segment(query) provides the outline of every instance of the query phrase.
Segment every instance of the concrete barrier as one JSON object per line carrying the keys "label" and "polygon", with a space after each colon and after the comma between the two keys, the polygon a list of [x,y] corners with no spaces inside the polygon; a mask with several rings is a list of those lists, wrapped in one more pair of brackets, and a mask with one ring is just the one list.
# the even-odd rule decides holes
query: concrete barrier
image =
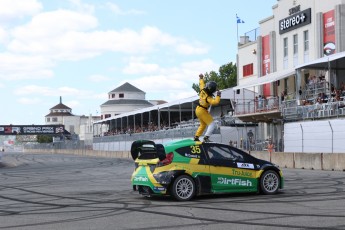
{"label": "concrete barrier", "polygon": [[[339,153],[295,153],[277,152],[273,152],[271,155],[267,152],[257,152],[255,151],[250,153],[253,156],[257,158],[272,162],[280,166],[280,168],[293,168],[304,169],[327,170],[332,170],[345,171],[345,154]],[[83,156],[89,156],[109,158],[127,158],[131,159],[131,155],[129,151],[108,151],[76,149],[72,150],[68,149],[24,149],[24,152],[32,153],[59,154],[71,154]]]}
{"label": "concrete barrier", "polygon": [[131,156],[130,152],[126,151],[103,151],[93,150],[73,149],[24,149],[24,152],[29,153],[33,153],[52,154],[70,154],[84,156],[104,157],[105,158],[131,158]]}
{"label": "concrete barrier", "polygon": [[270,156],[268,152],[263,152],[254,151],[250,152],[250,154],[251,155],[255,157],[263,160],[270,161]]}
{"label": "concrete barrier", "polygon": [[345,154],[337,153],[323,153],[323,169],[330,170],[338,170],[345,171]]}
{"label": "concrete barrier", "polygon": [[322,154],[320,153],[294,153],[295,157],[295,168],[308,169],[315,169],[319,170],[323,169],[322,162]]}
{"label": "concrete barrier", "polygon": [[272,162],[278,165],[282,168],[295,168],[295,162],[294,155],[293,153],[277,152],[272,152],[271,157],[271,162]]}

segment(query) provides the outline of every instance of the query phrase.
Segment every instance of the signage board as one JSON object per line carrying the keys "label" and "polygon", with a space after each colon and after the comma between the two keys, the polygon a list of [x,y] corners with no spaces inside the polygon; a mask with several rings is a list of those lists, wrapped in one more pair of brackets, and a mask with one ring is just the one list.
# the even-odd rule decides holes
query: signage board
{"label": "signage board", "polygon": [[308,9],[296,13],[290,16],[279,21],[279,34],[283,34],[290,31],[306,25],[311,23],[311,8],[308,8]]}
{"label": "signage board", "polygon": [[64,132],[64,125],[0,125],[0,135],[33,135],[52,134],[59,134]]}

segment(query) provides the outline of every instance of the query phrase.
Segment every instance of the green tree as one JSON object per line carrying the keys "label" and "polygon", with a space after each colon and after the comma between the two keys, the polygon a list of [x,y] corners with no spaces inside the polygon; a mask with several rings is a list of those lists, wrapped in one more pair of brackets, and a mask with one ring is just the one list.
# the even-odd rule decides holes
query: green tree
{"label": "green tree", "polygon": [[40,143],[49,143],[53,142],[53,137],[49,135],[37,135],[37,142]]}
{"label": "green tree", "polygon": [[[209,81],[214,81],[218,84],[218,89],[220,90],[233,87],[237,85],[237,69],[236,65],[231,62],[230,63],[223,65],[219,68],[219,73],[218,73],[214,71],[210,71],[209,73],[205,72],[204,77],[205,83]],[[192,88],[198,93],[200,92],[199,83],[193,83]]]}

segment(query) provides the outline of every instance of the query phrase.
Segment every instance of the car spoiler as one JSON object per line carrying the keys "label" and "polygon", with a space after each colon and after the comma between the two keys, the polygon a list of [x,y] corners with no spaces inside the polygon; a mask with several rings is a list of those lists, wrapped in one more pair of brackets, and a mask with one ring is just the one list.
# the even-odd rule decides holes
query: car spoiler
{"label": "car spoiler", "polygon": [[155,144],[155,142],[148,140],[137,140],[132,143],[131,148],[131,155],[133,160],[136,160],[139,156],[139,159],[152,159],[159,158],[159,160],[164,160],[166,156],[165,150],[163,145],[161,144]]}

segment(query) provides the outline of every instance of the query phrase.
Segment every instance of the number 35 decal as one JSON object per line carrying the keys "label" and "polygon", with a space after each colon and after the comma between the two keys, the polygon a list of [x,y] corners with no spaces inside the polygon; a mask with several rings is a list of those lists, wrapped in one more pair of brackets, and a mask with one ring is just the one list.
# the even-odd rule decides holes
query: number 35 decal
{"label": "number 35 decal", "polygon": [[191,148],[191,153],[194,154],[200,154],[201,152],[200,146],[190,146]]}

